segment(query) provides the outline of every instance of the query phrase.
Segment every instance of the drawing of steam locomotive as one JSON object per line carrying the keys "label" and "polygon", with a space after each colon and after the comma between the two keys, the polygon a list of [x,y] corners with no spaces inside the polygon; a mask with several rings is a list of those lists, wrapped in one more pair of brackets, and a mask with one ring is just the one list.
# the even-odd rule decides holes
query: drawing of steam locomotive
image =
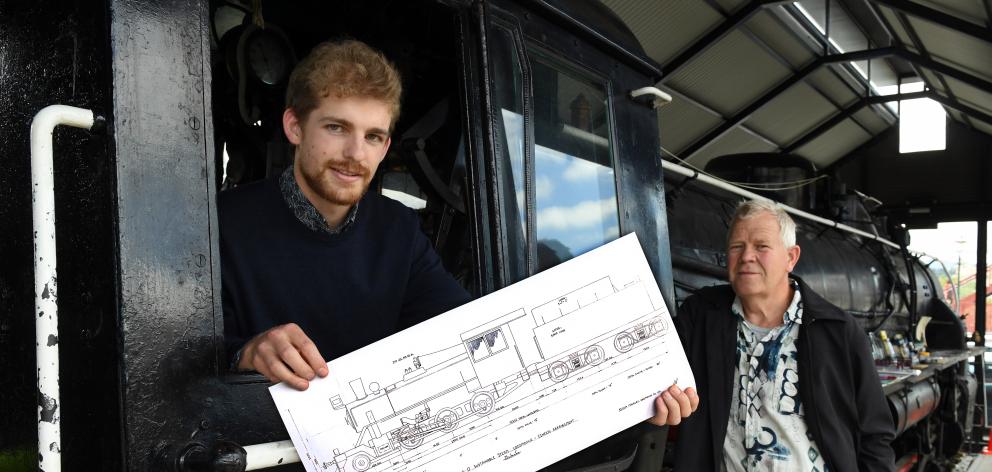
{"label": "drawing of steam locomotive", "polygon": [[344,402],[339,394],[330,399],[333,410],[344,410],[346,423],[359,435],[353,447],[345,452],[334,448],[332,457],[317,461],[325,470],[362,472],[394,460],[420,447],[431,434],[453,432],[461,426],[471,431],[485,424],[486,417],[500,408],[499,402],[535,378],[538,390],[561,383],[578,371],[603,364],[608,359],[628,353],[641,342],[668,332],[668,322],[654,305],[642,283],[636,280],[617,289],[607,276],[590,284],[532,309],[529,314],[521,308],[462,333],[460,343],[439,351],[415,357],[401,380],[384,387],[375,382],[367,384],[360,377],[349,382],[355,400]]}

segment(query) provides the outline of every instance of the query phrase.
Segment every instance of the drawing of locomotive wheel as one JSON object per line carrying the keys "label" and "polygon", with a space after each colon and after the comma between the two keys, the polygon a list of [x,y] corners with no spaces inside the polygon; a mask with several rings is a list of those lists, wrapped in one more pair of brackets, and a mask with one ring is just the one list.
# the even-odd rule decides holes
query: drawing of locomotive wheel
{"label": "drawing of locomotive wheel", "polygon": [[561,361],[556,361],[549,366],[549,373],[553,381],[558,382],[562,381],[568,377],[569,371],[568,365]]}
{"label": "drawing of locomotive wheel", "polygon": [[358,472],[363,472],[370,468],[372,462],[371,458],[368,454],[364,453],[359,453],[353,458],[351,463],[352,469]]}
{"label": "drawing of locomotive wheel", "polygon": [[487,392],[480,392],[473,396],[471,403],[472,412],[480,416],[486,416],[494,410],[495,402],[491,394]]}
{"label": "drawing of locomotive wheel", "polygon": [[457,427],[458,417],[454,411],[449,409],[443,409],[438,414],[436,418],[437,425],[445,432],[449,432],[453,430]]}
{"label": "drawing of locomotive wheel", "polygon": [[399,438],[402,446],[407,449],[414,449],[420,446],[423,442],[424,438],[418,434],[418,431],[416,427],[412,425],[406,425],[401,428],[399,432]]}
{"label": "drawing of locomotive wheel", "polygon": [[600,345],[595,345],[590,347],[586,350],[584,354],[586,363],[592,365],[597,365],[601,363],[605,360],[605,351]]}
{"label": "drawing of locomotive wheel", "polygon": [[625,353],[631,350],[636,342],[634,336],[626,332],[621,332],[615,337],[614,344],[616,350],[622,353]]}

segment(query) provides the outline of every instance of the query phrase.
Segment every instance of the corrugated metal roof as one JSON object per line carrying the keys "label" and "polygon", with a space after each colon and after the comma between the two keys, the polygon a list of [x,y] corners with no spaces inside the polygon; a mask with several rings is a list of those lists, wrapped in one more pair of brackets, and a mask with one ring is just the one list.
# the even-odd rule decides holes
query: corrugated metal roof
{"label": "corrugated metal roof", "polygon": [[824,66],[810,75],[808,80],[820,90],[827,94],[833,102],[837,103],[841,106],[847,105],[857,100],[858,96],[853,93],[851,89],[832,73],[828,68],[833,66]]}
{"label": "corrugated metal roof", "polygon": [[703,103],[727,116],[739,110],[756,97],[790,75],[790,71],[773,59],[761,48],[739,31],[733,31],[709,49],[676,73],[667,83],[676,88],[699,99]]}
{"label": "corrugated metal roof", "polygon": [[988,19],[984,8],[981,4],[981,0],[941,0],[937,1],[931,0],[914,0],[915,2],[952,15],[974,22],[978,20],[977,24],[982,25],[980,21]]}
{"label": "corrugated metal roof", "polygon": [[923,47],[936,59],[962,69],[973,71],[981,75],[992,76],[992,45],[972,37],[914,17],[909,17],[910,26],[915,29],[923,42]]}
{"label": "corrugated metal roof", "polygon": [[716,0],[716,3],[722,7],[725,11],[729,12],[733,12],[742,7],[750,1],[748,0]]}
{"label": "corrugated metal roof", "polygon": [[891,26],[893,34],[897,37],[899,41],[909,47],[913,45],[910,37],[900,22],[897,15],[893,10],[885,8],[880,8],[881,14]]}
{"label": "corrugated metal roof", "polygon": [[974,120],[974,124],[975,128],[987,134],[992,135],[992,124],[987,124],[981,121]]}
{"label": "corrugated metal roof", "polygon": [[766,10],[758,13],[745,24],[751,31],[779,53],[797,69],[815,59],[813,54],[803,45],[797,41],[794,36],[779,23]]}
{"label": "corrugated metal roof", "polygon": [[933,89],[939,92],[944,95],[946,95],[946,91],[941,83],[938,78],[939,76],[931,71],[930,70],[921,68],[920,70],[923,80],[932,85]]}
{"label": "corrugated metal roof", "polygon": [[769,152],[777,150],[774,147],[739,128],[735,128],[702,149],[690,158],[689,162],[695,166],[701,168],[710,160],[723,155],[736,153],[759,152]]}
{"label": "corrugated metal roof", "polygon": [[950,77],[944,77],[953,94],[959,99],[969,104],[973,107],[988,114],[992,115],[992,93],[986,92]]}
{"label": "corrugated metal roof", "polygon": [[823,168],[856,148],[871,138],[863,129],[852,121],[848,119],[835,126],[829,131],[818,137],[806,145],[798,149],[796,153],[816,164],[818,168]]}
{"label": "corrugated metal roof", "polygon": [[854,114],[855,119],[869,130],[871,134],[876,135],[882,132],[892,125],[892,124],[883,119],[879,113],[875,111],[870,107],[866,107]]}
{"label": "corrugated metal roof", "polygon": [[659,112],[659,122],[662,146],[671,151],[677,152],[683,149],[701,136],[707,131],[718,125],[722,120],[718,117],[684,100],[675,99],[672,103],[661,108]]}
{"label": "corrugated metal roof", "polygon": [[[662,140],[667,149],[680,152],[723,122],[716,112],[728,119],[818,57],[820,47],[808,41],[818,33],[811,31],[792,3],[766,6],[663,80],[677,100],[659,112]],[[825,66],[759,108],[750,118],[697,152],[692,161],[700,165],[714,156],[729,153],[775,151],[774,141],[785,146],[859,99],[867,92],[844,82],[853,72],[842,64]],[[602,0],[628,23],[651,57],[663,65],[726,20],[726,16],[748,5],[749,0]],[[934,60],[992,81],[992,46],[963,34],[872,2],[897,36],[893,43],[918,53],[899,16],[904,16]],[[824,166],[895,123],[882,105],[860,109],[854,116],[797,151]],[[887,43],[869,45],[862,27],[841,3],[831,0],[830,36],[846,52],[888,45]],[[984,23],[982,0],[911,0],[980,24]],[[892,56],[871,60],[870,78],[876,87],[897,84],[899,75],[910,70],[905,59]],[[992,115],[992,94],[944,76],[954,97]],[[823,25],[826,0],[801,0],[801,4]],[[931,71],[923,70],[927,82],[944,94],[941,77]],[[869,72],[868,62],[859,62],[863,72]],[[959,112],[948,112],[952,119],[962,119]],[[965,123],[976,124],[971,118]]]}
{"label": "corrugated metal roof", "polygon": [[837,109],[818,92],[805,83],[799,83],[785,91],[749,118],[746,123],[766,136],[780,143],[789,143],[805,132],[835,113]]}
{"label": "corrugated metal roof", "polygon": [[875,59],[870,61],[870,68],[865,69],[866,74],[869,74],[870,80],[878,86],[884,86],[898,84],[898,75],[890,65],[888,59]]}
{"label": "corrugated metal roof", "polygon": [[667,62],[697,39],[722,21],[722,16],[705,3],[697,0],[634,1],[628,0],[601,0],[624,20],[627,25],[635,34],[650,57],[661,64]]}

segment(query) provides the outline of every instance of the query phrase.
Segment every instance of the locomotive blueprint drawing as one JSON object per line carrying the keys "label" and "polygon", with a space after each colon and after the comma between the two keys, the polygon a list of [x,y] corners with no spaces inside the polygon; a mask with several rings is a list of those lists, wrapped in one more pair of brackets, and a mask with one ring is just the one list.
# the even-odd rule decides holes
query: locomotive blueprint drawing
{"label": "locomotive blueprint drawing", "polygon": [[631,234],[548,270],[328,363],[330,376],[313,381],[304,393],[278,383],[270,391],[307,471],[362,472],[476,471],[537,470],[653,415],[653,399],[674,382],[684,388],[696,386],[669,313],[635,235]]}

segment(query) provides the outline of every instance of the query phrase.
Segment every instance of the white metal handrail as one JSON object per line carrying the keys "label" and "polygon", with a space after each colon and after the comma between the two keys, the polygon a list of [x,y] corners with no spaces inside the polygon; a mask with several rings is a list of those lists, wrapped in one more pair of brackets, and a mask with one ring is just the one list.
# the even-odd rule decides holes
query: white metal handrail
{"label": "white metal handrail", "polygon": [[39,462],[47,472],[59,472],[61,468],[61,441],[60,418],[58,324],[53,154],[52,136],[55,126],[64,125],[91,130],[96,120],[92,111],[63,105],[51,105],[38,112],[33,119],[30,132],[34,258],[36,340],[39,400],[38,411],[38,442]]}
{"label": "white metal handrail", "polygon": [[664,169],[699,181],[744,197],[749,199],[773,202],[787,212],[798,217],[812,221],[846,232],[874,240],[897,249],[901,249],[899,245],[889,240],[867,232],[824,218],[806,212],[775,201],[705,174],[669,161],[661,160]]}

